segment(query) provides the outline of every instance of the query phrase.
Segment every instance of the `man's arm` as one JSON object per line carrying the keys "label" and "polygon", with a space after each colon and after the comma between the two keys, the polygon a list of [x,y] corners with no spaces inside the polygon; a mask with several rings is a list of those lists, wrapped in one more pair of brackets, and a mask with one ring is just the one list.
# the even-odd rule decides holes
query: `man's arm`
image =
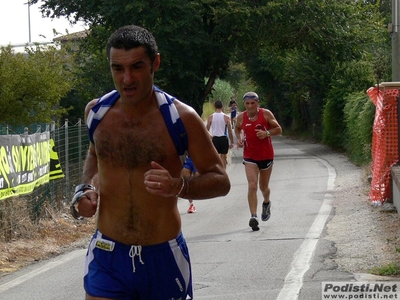
{"label": "man's arm", "polygon": [[[166,197],[177,197],[197,200],[214,198],[226,195],[230,189],[230,182],[221,159],[214,146],[204,122],[193,108],[177,100],[173,100],[177,109],[181,119],[183,121],[188,137],[188,153],[192,160],[196,168],[199,175],[194,177],[187,178],[173,177],[169,171],[161,165],[155,162],[151,162],[151,169],[144,173],[144,183],[147,189],[150,193]],[[155,181],[160,184],[155,186]]]}
{"label": "man's arm", "polygon": [[212,120],[213,116],[212,118],[213,115],[212,114],[207,118],[207,122],[206,127],[207,131],[209,131],[211,126]]}
{"label": "man's arm", "polygon": [[281,135],[282,133],[282,129],[280,125],[273,114],[270,110],[265,109],[263,110],[264,116],[270,126],[269,132],[271,136],[274,135]]}
{"label": "man's arm", "polygon": [[95,148],[93,143],[90,143],[89,149],[84,163],[82,178],[81,183],[90,184],[91,184],[99,188],[99,184],[96,176],[98,172],[97,165],[97,156],[95,152]]}
{"label": "man's arm", "polygon": [[242,127],[243,113],[239,113],[237,116],[236,120],[235,129],[235,134],[237,139],[237,143],[238,147],[243,147],[243,142],[241,134],[242,129],[240,128]]}
{"label": "man's arm", "polygon": [[207,199],[226,195],[230,189],[230,182],[221,159],[212,143],[207,129],[203,121],[194,110],[193,108],[182,103],[176,105],[187,132],[189,144],[188,151],[199,174],[198,176],[187,179],[188,185],[184,190],[182,197],[196,200],[197,199]]}
{"label": "man's arm", "polygon": [[229,116],[225,115],[224,118],[225,118],[225,122],[227,126],[229,139],[230,141],[230,148],[232,148],[234,144],[233,133],[231,122],[231,120]]}
{"label": "man's arm", "polygon": [[[82,181],[81,183],[87,184],[91,184],[95,186],[99,189],[99,184],[97,178],[98,169],[97,168],[97,156],[94,143],[90,142],[90,143],[87,155],[84,164],[82,177]],[[85,108],[85,121],[87,124],[87,119],[90,111],[93,107],[98,101],[98,99],[94,99],[88,103]]]}
{"label": "man's arm", "polygon": [[[98,202],[98,195],[99,185],[97,173],[98,173],[97,161],[97,157],[94,144],[90,143],[87,155],[85,161],[83,169],[82,179],[80,184],[75,188],[74,199],[77,194],[80,197],[75,199],[77,200],[76,205],[80,216],[88,217],[92,217],[96,213]],[[97,101],[97,98],[89,102],[85,109],[85,121],[87,121],[87,117],[90,110]]]}

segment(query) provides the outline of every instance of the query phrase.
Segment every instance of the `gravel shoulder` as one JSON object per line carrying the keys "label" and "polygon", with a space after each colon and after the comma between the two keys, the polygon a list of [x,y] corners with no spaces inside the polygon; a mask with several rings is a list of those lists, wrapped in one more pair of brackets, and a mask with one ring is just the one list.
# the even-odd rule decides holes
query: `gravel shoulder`
{"label": "gravel shoulder", "polygon": [[381,207],[372,206],[369,197],[369,184],[367,179],[368,171],[351,163],[345,155],[333,151],[329,148],[320,144],[311,144],[285,138],[285,143],[294,144],[302,150],[326,161],[336,170],[335,188],[332,192],[334,214],[327,224],[325,239],[332,242],[337,252],[326,258],[326,263],[337,265],[339,269],[352,273],[370,273],[372,269],[392,264],[400,264],[400,241],[399,237],[400,229],[400,215],[396,212],[387,212]]}

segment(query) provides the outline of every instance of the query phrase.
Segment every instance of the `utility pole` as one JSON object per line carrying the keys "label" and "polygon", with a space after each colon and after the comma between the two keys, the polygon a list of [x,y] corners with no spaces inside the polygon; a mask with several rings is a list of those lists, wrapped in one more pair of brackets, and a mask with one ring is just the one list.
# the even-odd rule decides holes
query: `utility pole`
{"label": "utility pole", "polygon": [[[31,28],[30,13],[30,6],[31,6],[29,2],[23,4],[26,4],[28,7],[28,22],[29,38],[29,45],[31,42]],[[393,0],[395,1],[397,0]]]}
{"label": "utility pole", "polygon": [[392,22],[389,26],[389,30],[391,34],[392,42],[392,82],[400,82],[400,41],[399,32],[400,26],[399,22],[400,12],[400,0],[392,0]]}

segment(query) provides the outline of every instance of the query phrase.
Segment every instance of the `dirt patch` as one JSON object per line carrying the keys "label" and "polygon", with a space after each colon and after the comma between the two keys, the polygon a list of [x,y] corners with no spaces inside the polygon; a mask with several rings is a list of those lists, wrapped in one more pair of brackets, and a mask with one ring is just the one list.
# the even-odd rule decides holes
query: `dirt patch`
{"label": "dirt patch", "polygon": [[16,239],[10,242],[0,242],[0,277],[13,272],[30,264],[56,256],[76,248],[81,248],[87,246],[94,231],[95,225],[95,219],[76,220],[71,217],[65,212],[61,212],[57,215],[53,214],[51,219],[40,220],[36,227],[30,234],[29,238]]}

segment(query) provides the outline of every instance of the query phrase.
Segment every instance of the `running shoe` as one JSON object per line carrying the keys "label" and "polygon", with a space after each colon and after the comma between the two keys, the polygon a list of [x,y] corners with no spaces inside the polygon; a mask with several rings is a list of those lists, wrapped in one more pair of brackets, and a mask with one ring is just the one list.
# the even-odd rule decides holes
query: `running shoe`
{"label": "running shoe", "polygon": [[266,221],[270,218],[271,214],[270,209],[271,205],[271,201],[270,201],[267,203],[263,202],[262,207],[262,216],[261,214],[262,221]]}
{"label": "running shoe", "polygon": [[194,204],[190,204],[189,208],[187,212],[188,213],[192,213],[196,212],[196,209]]}
{"label": "running shoe", "polygon": [[249,222],[249,226],[251,227],[253,231],[258,231],[260,229],[258,225],[259,225],[258,218],[256,217],[251,217]]}

